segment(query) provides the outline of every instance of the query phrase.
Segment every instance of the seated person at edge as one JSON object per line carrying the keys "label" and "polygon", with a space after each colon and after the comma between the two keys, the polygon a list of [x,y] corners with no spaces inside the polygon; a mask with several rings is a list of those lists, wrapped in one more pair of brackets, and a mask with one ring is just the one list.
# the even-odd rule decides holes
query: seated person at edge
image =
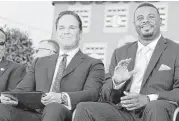
{"label": "seated person at edge", "polygon": [[6,34],[1,28],[0,31],[0,92],[7,91],[12,91],[22,79],[24,76],[26,72],[26,70],[25,66],[22,65],[8,60],[5,58],[6,44]]}

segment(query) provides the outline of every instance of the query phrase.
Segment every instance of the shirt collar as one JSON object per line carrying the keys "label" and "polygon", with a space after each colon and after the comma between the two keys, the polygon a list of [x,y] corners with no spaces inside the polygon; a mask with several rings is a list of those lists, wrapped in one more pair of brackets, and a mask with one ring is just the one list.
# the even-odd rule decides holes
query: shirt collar
{"label": "shirt collar", "polygon": [[4,56],[0,58],[0,62],[2,62],[4,58]]}
{"label": "shirt collar", "polygon": [[160,33],[159,37],[154,40],[146,46],[145,47],[142,43],[141,44],[139,40],[138,43],[138,48],[137,52],[141,51],[142,48],[147,47],[151,50],[153,51],[155,48],[161,36],[161,35]]}
{"label": "shirt collar", "polygon": [[60,50],[59,55],[59,57],[63,55],[63,54],[67,54],[68,56],[72,57],[79,51],[79,47],[76,48],[66,53],[62,50]]}

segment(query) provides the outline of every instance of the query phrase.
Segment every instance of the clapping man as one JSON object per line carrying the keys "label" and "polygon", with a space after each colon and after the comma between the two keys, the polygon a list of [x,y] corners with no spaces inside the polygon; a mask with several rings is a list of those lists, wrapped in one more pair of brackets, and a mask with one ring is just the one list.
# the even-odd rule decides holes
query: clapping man
{"label": "clapping man", "polygon": [[[134,15],[134,23],[136,30],[138,34],[138,41],[127,44],[115,50],[112,57],[110,66],[109,71],[110,75],[109,75],[108,79],[104,85],[102,91],[103,103],[89,102],[80,103],[77,107],[75,116],[73,121],[140,121],[171,121],[173,114],[179,100],[179,45],[170,40],[163,37],[160,31],[161,20],[158,9],[153,5],[149,3],[142,3],[136,8]],[[125,62],[127,66],[123,66],[122,62]],[[130,63],[128,65],[129,59]]]}

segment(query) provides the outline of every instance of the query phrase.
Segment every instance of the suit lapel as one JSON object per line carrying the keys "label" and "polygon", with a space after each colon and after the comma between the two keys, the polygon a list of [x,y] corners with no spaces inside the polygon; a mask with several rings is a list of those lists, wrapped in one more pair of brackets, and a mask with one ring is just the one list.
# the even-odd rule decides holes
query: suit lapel
{"label": "suit lapel", "polygon": [[68,65],[63,75],[63,77],[64,77],[70,73],[77,67],[78,67],[78,66],[84,59],[84,55],[81,51],[80,49],[72,59]]}
{"label": "suit lapel", "polygon": [[[133,45],[128,48],[127,54],[128,58],[131,58],[131,61],[128,67],[128,70],[131,71],[134,69],[136,55],[137,49],[138,48],[137,41],[133,44]],[[133,79],[128,80],[130,81],[127,86],[126,89],[127,90],[129,90],[132,82],[131,80]]]}
{"label": "suit lapel", "polygon": [[167,46],[167,44],[166,40],[162,37],[161,37],[157,44],[155,49],[150,60],[145,73],[144,76],[142,83],[141,88],[142,89],[147,80],[153,69],[157,63],[160,57],[164,51]]}
{"label": "suit lapel", "polygon": [[0,63],[0,76],[5,72],[8,67],[8,63],[9,63],[6,59],[2,59],[2,61]]}
{"label": "suit lapel", "polygon": [[48,60],[46,64],[48,65],[48,76],[49,84],[48,87],[50,91],[51,84],[53,79],[53,77],[55,70],[56,65],[58,58],[58,54],[56,54],[52,56],[49,56]]}

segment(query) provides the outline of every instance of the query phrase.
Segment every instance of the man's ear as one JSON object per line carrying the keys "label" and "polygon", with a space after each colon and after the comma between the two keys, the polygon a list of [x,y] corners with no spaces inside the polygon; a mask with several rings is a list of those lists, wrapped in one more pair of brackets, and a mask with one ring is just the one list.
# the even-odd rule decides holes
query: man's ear
{"label": "man's ear", "polygon": [[80,31],[79,36],[80,41],[82,38],[82,31]]}
{"label": "man's ear", "polygon": [[135,23],[135,21],[133,21],[133,25],[135,29],[136,28]]}
{"label": "man's ear", "polygon": [[162,18],[160,18],[160,26],[162,26]]}

